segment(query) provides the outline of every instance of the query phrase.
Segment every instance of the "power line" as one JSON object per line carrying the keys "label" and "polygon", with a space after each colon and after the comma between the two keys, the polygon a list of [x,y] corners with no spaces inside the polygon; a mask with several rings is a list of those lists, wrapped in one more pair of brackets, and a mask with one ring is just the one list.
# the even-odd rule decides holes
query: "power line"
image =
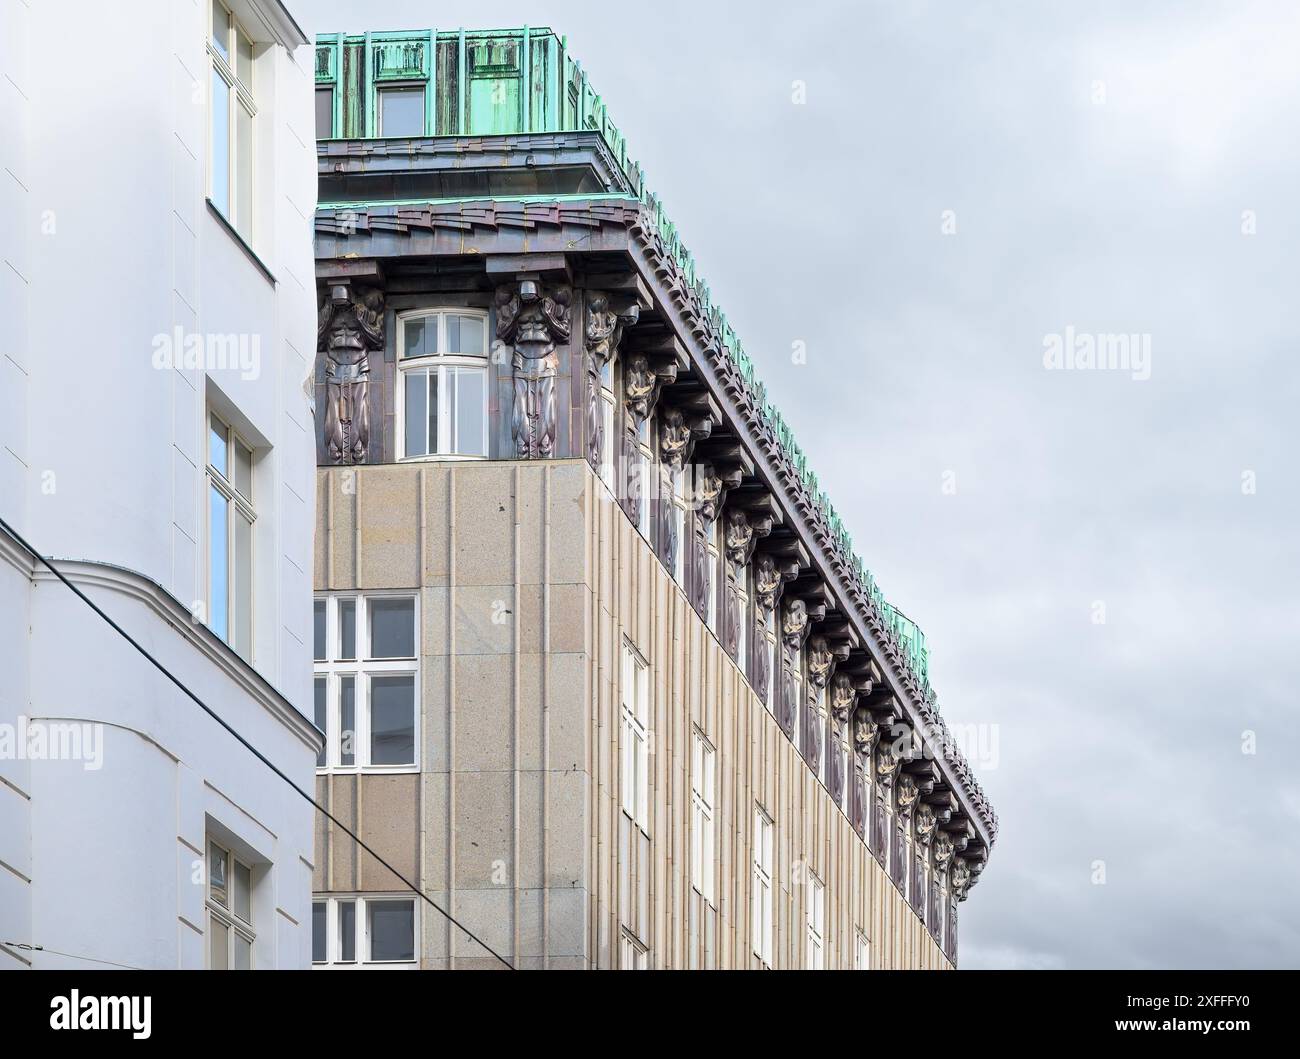
{"label": "power line", "polygon": [[370,847],[356,834],[297,784],[205,703],[93,601],[87,596],[6,522],[0,517],[0,526],[71,591],[133,647],[173,684],[298,794],[344,832],[408,888],[480,946],[509,969],[514,970],[514,966],[438,904]]}
{"label": "power line", "polygon": [[44,947],[40,945],[14,942],[0,942],[0,945],[11,948],[34,952],[44,952],[69,958],[131,970],[143,970],[143,968],[111,961],[68,953]]}

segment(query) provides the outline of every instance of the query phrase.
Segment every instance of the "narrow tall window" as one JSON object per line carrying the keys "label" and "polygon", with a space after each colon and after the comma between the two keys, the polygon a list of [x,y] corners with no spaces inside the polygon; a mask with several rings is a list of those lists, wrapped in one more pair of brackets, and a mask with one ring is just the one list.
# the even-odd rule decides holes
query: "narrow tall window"
{"label": "narrow tall window", "polygon": [[870,942],[866,935],[861,929],[856,932],[854,966],[854,970],[871,970]]}
{"label": "narrow tall window", "polygon": [[652,454],[652,417],[648,417],[639,424],[637,440],[638,460],[636,488],[638,488],[640,497],[638,530],[646,540],[650,541],[651,507],[657,493],[657,475]]}
{"label": "narrow tall window", "polygon": [[808,879],[806,915],[807,956],[807,970],[825,970],[824,930],[825,926],[825,894],[824,885],[817,877],[810,874]]}
{"label": "narrow tall window", "polygon": [[329,139],[333,137],[334,106],[334,88],[330,86],[318,86],[315,91],[315,116],[316,136],[318,140]]}
{"label": "narrow tall window", "polygon": [[645,662],[631,646],[625,643],[624,648],[622,680],[622,716],[623,722],[622,774],[623,811],[644,830],[648,832],[649,736],[648,669]]}
{"label": "narrow tall window", "polygon": [[722,517],[715,517],[709,527],[707,537],[706,575],[708,584],[707,626],[716,634],[718,630],[718,589],[719,567],[719,543]]}
{"label": "narrow tall window", "polygon": [[691,862],[691,876],[693,888],[711,905],[714,901],[715,808],[714,803],[716,759],[714,749],[697,729],[693,734],[693,743],[691,777],[692,793],[691,838],[692,847]]}
{"label": "narrow tall window", "polygon": [[418,962],[418,917],[414,898],[369,894],[320,897],[313,902],[313,964],[329,966],[406,965],[416,966]]}
{"label": "narrow tall window", "polygon": [[256,937],[253,927],[253,871],[251,866],[232,853],[230,849],[209,838],[206,866],[207,881],[206,902],[208,917],[208,968],[215,970],[247,970],[253,967],[253,949]]}
{"label": "narrow tall window", "polygon": [[612,358],[605,362],[601,370],[600,379],[599,407],[602,427],[602,440],[600,456],[600,475],[603,482],[612,493],[615,489],[615,459],[614,454],[617,442],[615,435],[615,420],[616,400],[614,392],[614,366]]}
{"label": "narrow tall window", "polygon": [[257,110],[254,94],[254,42],[221,0],[212,0],[210,33],[207,47],[210,69],[210,127],[209,198],[213,205],[248,242],[252,243],[254,232],[254,126]]}
{"label": "narrow tall window", "polygon": [[398,348],[402,395],[398,407],[398,437],[402,439],[401,453],[404,458],[431,456],[458,457],[485,457],[488,451],[487,379],[487,315],[474,310],[404,313],[398,320]]}
{"label": "narrow tall window", "polygon": [[672,493],[671,497],[673,526],[677,544],[671,573],[675,581],[680,585],[684,585],[685,556],[689,546],[685,537],[686,519],[686,486],[689,470],[684,467],[675,471],[672,476]]}
{"label": "narrow tall window", "polygon": [[756,808],[754,815],[754,829],[752,854],[751,930],[753,951],[764,967],[772,967],[773,921],[772,892],[773,850],[773,822],[761,809]]}
{"label": "narrow tall window", "polygon": [[648,970],[648,949],[625,929],[620,936],[620,970]]}
{"label": "narrow tall window", "polygon": [[246,660],[252,660],[253,610],[253,529],[256,519],[253,503],[253,451],[228,424],[214,414],[209,415],[206,476],[208,488],[208,623],[211,630]]}
{"label": "narrow tall window", "polygon": [[317,599],[318,660],[315,664],[316,724],[327,734],[326,745],[317,768],[336,770],[409,771],[418,764],[418,618],[414,596],[365,595],[355,596],[335,595]]}

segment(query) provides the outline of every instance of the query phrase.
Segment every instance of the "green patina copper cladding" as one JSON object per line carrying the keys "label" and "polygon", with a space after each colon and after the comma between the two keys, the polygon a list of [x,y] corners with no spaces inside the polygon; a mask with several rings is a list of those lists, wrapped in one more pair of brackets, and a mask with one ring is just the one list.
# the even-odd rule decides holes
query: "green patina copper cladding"
{"label": "green patina copper cladding", "polygon": [[567,52],[567,41],[545,26],[519,29],[379,32],[353,36],[325,35],[317,38],[316,84],[334,89],[334,138],[375,138],[378,93],[384,85],[424,86],[427,136],[477,136],[584,131],[599,132],[719,336],[728,359],[758,399],[757,404],[811,497],[819,503],[828,528],[853,563],[862,585],[896,636],[921,684],[928,687],[928,651],[920,628],[889,603],[853,549],[851,537],[785,421],[756,375],[755,367],[702,277],[660,199],[646,188],[640,166],[628,156],[626,142],[582,68]]}

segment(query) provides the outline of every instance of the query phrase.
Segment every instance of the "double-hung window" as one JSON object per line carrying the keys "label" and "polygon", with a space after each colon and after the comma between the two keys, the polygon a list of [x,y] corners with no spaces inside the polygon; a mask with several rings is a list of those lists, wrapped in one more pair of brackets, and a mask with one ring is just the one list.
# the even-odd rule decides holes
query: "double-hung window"
{"label": "double-hung window", "polygon": [[321,897],[313,901],[312,938],[312,963],[319,966],[356,967],[371,965],[417,965],[418,923],[415,898],[371,894]]}
{"label": "double-hung window", "polygon": [[257,110],[254,94],[254,42],[221,0],[211,0],[211,28],[207,47],[210,69],[210,113],[209,200],[247,242],[253,243],[254,223],[254,126]]}
{"label": "double-hung window", "polygon": [[416,598],[410,595],[338,594],[314,600],[315,722],[327,735],[326,745],[316,763],[320,769],[410,771],[418,766],[418,622]]}
{"label": "double-hung window", "polygon": [[752,858],[751,930],[753,951],[763,966],[772,967],[773,924],[773,822],[761,808],[755,807]]}
{"label": "double-hung window", "polygon": [[252,661],[252,641],[253,529],[256,519],[253,503],[253,451],[228,424],[214,414],[209,414],[206,476],[208,491],[208,623],[211,630],[246,660]]}
{"label": "double-hung window", "polygon": [[630,644],[625,643],[622,672],[622,806],[625,813],[644,831],[648,833],[649,823],[649,703],[648,668],[645,662]]}
{"label": "double-hung window", "polygon": [[825,970],[825,893],[824,884],[815,876],[809,873],[808,877],[806,917],[807,957],[807,970]]}
{"label": "double-hung window", "polygon": [[218,842],[208,839],[206,903],[208,923],[208,968],[215,970],[247,970],[253,967],[253,948],[256,936],[253,927],[252,893],[253,889],[253,869]]}
{"label": "double-hung window", "polygon": [[404,458],[435,456],[454,457],[484,457],[488,454],[487,375],[488,356],[487,315],[471,309],[406,312],[398,317],[398,347],[401,384],[398,432]]}
{"label": "double-hung window", "polygon": [[698,730],[693,733],[693,744],[691,774],[692,796],[691,837],[691,877],[692,885],[710,905],[714,902],[714,877],[716,758],[714,749]]}

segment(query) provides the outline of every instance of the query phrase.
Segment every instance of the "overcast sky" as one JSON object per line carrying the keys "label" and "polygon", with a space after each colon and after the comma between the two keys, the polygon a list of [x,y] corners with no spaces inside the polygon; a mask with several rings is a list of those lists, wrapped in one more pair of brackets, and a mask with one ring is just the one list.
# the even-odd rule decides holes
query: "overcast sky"
{"label": "overcast sky", "polygon": [[[941,708],[949,723],[997,726],[996,759],[975,763],[1002,822],[989,867],[962,910],[963,967],[1239,967],[1300,965],[1300,781],[1297,412],[1300,285],[1300,8],[1291,3],[877,3],[568,2],[437,4],[425,0],[295,0],[311,31],[548,25],[566,36],[656,189],[887,594],[926,629]],[[1067,336],[1138,335],[1151,357],[1124,370],[1047,369],[1044,350]],[[792,343],[806,343],[807,363],[793,363]]]}

